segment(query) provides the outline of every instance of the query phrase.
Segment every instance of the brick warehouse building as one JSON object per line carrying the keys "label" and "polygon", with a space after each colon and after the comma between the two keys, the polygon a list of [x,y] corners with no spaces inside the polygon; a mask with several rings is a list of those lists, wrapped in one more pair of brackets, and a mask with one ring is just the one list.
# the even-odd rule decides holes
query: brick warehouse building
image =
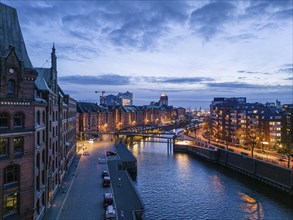
{"label": "brick warehouse building", "polygon": [[0,211],[0,219],[41,219],[54,196],[68,167],[74,158],[76,145],[75,139],[76,133],[76,101],[64,93],[57,83],[57,61],[56,52],[53,45],[51,56],[51,68],[33,68],[27,53],[15,9],[0,3],[0,127]]}

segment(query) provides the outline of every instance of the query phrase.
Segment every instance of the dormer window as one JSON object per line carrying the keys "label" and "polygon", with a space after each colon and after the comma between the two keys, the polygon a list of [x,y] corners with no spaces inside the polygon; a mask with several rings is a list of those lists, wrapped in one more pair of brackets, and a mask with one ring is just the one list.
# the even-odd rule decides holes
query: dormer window
{"label": "dormer window", "polygon": [[15,95],[15,81],[13,80],[8,80],[7,87],[7,93],[10,94]]}

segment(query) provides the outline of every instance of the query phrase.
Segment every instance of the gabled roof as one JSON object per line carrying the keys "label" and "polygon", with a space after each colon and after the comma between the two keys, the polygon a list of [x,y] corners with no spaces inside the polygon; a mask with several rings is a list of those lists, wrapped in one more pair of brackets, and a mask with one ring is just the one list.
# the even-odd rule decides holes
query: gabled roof
{"label": "gabled roof", "polygon": [[27,68],[32,68],[32,65],[28,55],[23,37],[19,23],[16,9],[15,9],[4,4],[0,3],[0,56],[4,57],[8,55],[9,51],[9,46],[11,45],[15,46],[15,51],[17,56],[20,60],[24,61],[24,67]]}
{"label": "gabled roof", "polygon": [[38,76],[36,80],[35,79],[35,84],[38,89],[42,91],[47,91],[51,93],[53,93],[52,89],[51,91],[49,84],[50,86],[51,69],[49,68],[36,68],[34,69],[38,72]]}
{"label": "gabled roof", "polygon": [[77,102],[77,112],[80,113],[96,113],[98,111],[98,107],[97,104],[93,103],[83,102]]}

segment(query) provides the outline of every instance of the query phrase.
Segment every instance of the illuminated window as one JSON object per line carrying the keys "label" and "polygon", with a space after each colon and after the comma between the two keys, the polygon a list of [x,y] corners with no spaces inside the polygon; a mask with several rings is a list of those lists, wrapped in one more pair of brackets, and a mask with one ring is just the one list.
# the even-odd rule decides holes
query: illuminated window
{"label": "illuminated window", "polygon": [[16,213],[18,212],[19,200],[18,196],[19,197],[17,192],[13,193],[12,193],[4,195],[3,206],[3,212],[4,216],[6,216],[10,214]]}
{"label": "illuminated window", "polygon": [[14,140],[14,155],[19,156],[23,155],[24,149],[24,141],[23,137],[14,137],[13,142]]}
{"label": "illuminated window", "polygon": [[8,156],[9,150],[9,139],[7,138],[0,138],[0,157],[3,156]]}

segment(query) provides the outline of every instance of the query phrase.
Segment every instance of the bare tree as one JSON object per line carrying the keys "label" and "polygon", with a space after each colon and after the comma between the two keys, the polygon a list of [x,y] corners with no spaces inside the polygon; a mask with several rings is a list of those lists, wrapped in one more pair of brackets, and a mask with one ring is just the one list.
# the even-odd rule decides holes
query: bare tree
{"label": "bare tree", "polygon": [[282,136],[282,138],[281,143],[283,147],[277,152],[282,153],[286,155],[288,160],[287,163],[287,167],[290,168],[290,165],[291,155],[293,151],[292,141],[293,137],[291,136],[293,136],[292,132],[289,131],[289,132],[284,133]]}
{"label": "bare tree", "polygon": [[212,121],[210,116],[209,116],[205,118],[203,123],[202,128],[203,129],[206,134],[207,132],[208,140],[210,143],[212,132]]}
{"label": "bare tree", "polygon": [[260,143],[260,134],[259,130],[253,127],[249,128],[241,128],[237,130],[236,135],[236,136],[240,142],[242,142],[246,145],[250,147],[251,151],[251,156],[254,157],[254,150],[256,146]]}

